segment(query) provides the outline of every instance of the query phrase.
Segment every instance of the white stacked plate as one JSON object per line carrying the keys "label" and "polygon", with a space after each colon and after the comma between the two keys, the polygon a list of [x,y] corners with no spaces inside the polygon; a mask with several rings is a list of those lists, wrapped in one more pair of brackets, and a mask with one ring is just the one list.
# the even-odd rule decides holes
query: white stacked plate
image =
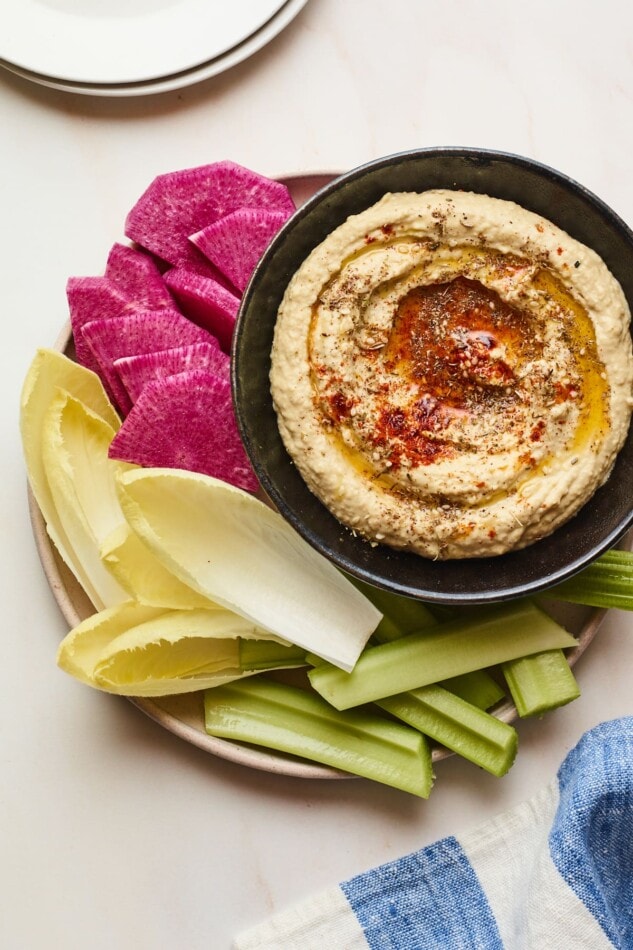
{"label": "white stacked plate", "polygon": [[293,20],[308,0],[231,0],[231,4],[205,0],[4,0],[4,28],[0,33],[0,65],[22,77],[54,89],[99,96],[133,96],[171,91],[213,76],[246,59],[267,44]]}

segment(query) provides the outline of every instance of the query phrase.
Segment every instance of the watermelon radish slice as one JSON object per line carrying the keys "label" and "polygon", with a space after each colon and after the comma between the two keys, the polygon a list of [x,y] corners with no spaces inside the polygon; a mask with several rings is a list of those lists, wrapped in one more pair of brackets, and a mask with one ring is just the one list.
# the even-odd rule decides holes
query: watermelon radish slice
{"label": "watermelon radish slice", "polygon": [[207,331],[195,325],[178,311],[164,309],[155,311],[139,311],[112,318],[92,321],[84,325],[82,329],[84,340],[91,350],[94,358],[99,367],[99,374],[111,398],[124,415],[130,410],[132,403],[114,367],[114,360],[124,356],[130,356],[208,339],[209,335]]}
{"label": "watermelon radish slice", "polygon": [[159,309],[163,307],[174,307],[174,302],[164,282],[160,271],[154,259],[145,252],[136,248],[115,242],[110,251],[106,263],[105,276],[125,295],[131,300],[150,310]]}
{"label": "watermelon radish slice", "polygon": [[213,276],[204,258],[187,238],[223,216],[241,207],[261,207],[290,213],[296,209],[291,195],[285,186],[231,161],[221,161],[215,163],[161,175],[155,178],[128,214],[125,224],[125,233],[132,240],[174,266],[186,266],[196,272]]}
{"label": "watermelon radish slice", "polygon": [[166,271],[164,280],[182,311],[188,318],[206,329],[219,340],[220,345],[227,354],[230,350],[232,337],[240,302],[239,298],[227,290],[212,278],[202,276],[183,266]]}
{"label": "watermelon radish slice", "polygon": [[99,373],[99,365],[84,339],[82,327],[90,321],[106,319],[122,315],[130,311],[133,307],[126,295],[108,278],[101,276],[89,277],[72,277],[67,280],[66,291],[69,308],[70,320],[74,338],[77,361],[87,368]]}
{"label": "watermelon radish slice", "polygon": [[272,239],[290,215],[287,211],[270,210],[265,208],[239,208],[190,236],[190,240],[231,282],[240,292],[244,291],[258,261]]}
{"label": "watermelon radish slice", "polygon": [[257,492],[258,484],[241,442],[234,415],[229,381],[205,369],[195,369],[148,383],[111,443],[109,457],[147,467],[161,467],[183,469],[212,476],[251,492]]}
{"label": "watermelon radish slice", "polygon": [[223,378],[229,379],[230,369],[230,357],[221,350],[215,338],[209,337],[209,341],[203,341],[178,347],[120,358],[114,361],[114,366],[129,396],[132,403],[136,402],[145,386],[151,382],[192,369],[208,369]]}

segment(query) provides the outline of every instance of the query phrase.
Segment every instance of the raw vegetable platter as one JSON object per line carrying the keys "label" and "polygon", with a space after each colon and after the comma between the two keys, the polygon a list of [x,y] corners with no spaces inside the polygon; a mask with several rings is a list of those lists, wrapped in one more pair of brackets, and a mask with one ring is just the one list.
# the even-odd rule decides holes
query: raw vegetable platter
{"label": "raw vegetable platter", "polygon": [[[202,692],[195,691],[174,695],[144,697],[128,696],[131,701],[162,726],[186,741],[220,757],[235,761],[250,767],[283,774],[308,778],[336,778],[351,777],[349,772],[282,753],[268,750],[211,735],[206,730]],[[70,627],[75,628],[95,613],[95,607],[64,562],[50,538],[46,522],[32,493],[30,505],[35,538],[46,576],[62,612]],[[604,616],[605,610],[599,607],[577,606],[570,603],[550,599],[544,602],[545,611],[577,639],[564,644],[568,649],[565,657],[570,668],[592,640]],[[297,206],[334,177],[330,174],[311,174],[279,179]],[[517,717],[516,707],[508,698],[502,698],[491,709],[495,718],[507,724]],[[75,342],[69,323],[64,329],[56,344],[56,349],[71,359],[76,359]],[[434,762],[450,754],[444,747],[435,745],[431,754]],[[294,682],[297,675],[295,670],[277,673],[277,679]],[[233,280],[234,286],[244,285],[244,272]],[[263,228],[270,230],[275,222],[273,214]],[[128,461],[142,465],[147,463],[129,457]],[[261,222],[255,221],[256,229],[261,226]],[[249,218],[249,228],[255,226]]]}
{"label": "raw vegetable platter", "polygon": [[[356,777],[346,772],[282,754],[211,736],[205,732],[202,697],[198,692],[153,699],[129,697],[130,701],[163,728],[187,742],[209,753],[251,768],[293,777],[312,779],[348,779]],[[59,557],[49,538],[39,509],[30,494],[29,502],[34,535],[45,574],[62,614],[71,628],[94,612],[94,608],[77,582]],[[546,607],[578,640],[578,646],[566,656],[572,668],[594,639],[606,614],[606,609],[585,607],[551,600]],[[516,721],[517,713],[514,704],[504,700],[493,710],[494,715],[507,722]],[[438,747],[433,750],[433,759],[436,763],[452,754],[448,750]],[[57,344],[63,349],[69,342],[69,333],[65,330]],[[543,729],[548,727],[545,719]]]}

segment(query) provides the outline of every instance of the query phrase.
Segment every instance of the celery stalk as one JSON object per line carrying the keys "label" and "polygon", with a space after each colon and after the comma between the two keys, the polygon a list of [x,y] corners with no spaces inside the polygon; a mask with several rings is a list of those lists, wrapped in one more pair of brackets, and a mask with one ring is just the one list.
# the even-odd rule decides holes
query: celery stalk
{"label": "celery stalk", "polygon": [[581,694],[578,684],[562,650],[552,650],[503,663],[501,667],[517,710],[520,717],[537,715],[571,702]]}
{"label": "celery stalk", "polygon": [[381,643],[397,639],[403,635],[403,631],[400,629],[395,621],[386,615],[384,615],[374,632],[370,641]]}
{"label": "celery stalk", "polygon": [[633,553],[628,551],[612,550],[606,552],[590,565],[571,578],[547,590],[545,596],[589,606],[627,610],[633,610]]}
{"label": "celery stalk", "polygon": [[379,706],[448,748],[496,776],[502,776],[508,771],[515,759],[518,743],[517,733],[513,727],[439,686],[432,685],[380,700]]}
{"label": "celery stalk", "polygon": [[306,655],[304,650],[289,644],[283,644],[273,640],[239,639],[239,664],[242,671],[247,672],[296,667],[306,665]]}
{"label": "celery stalk", "polygon": [[438,682],[451,676],[496,665],[508,660],[550,649],[577,646],[576,640],[551,618],[530,601],[520,600],[508,606],[481,613],[466,620],[457,619],[387,643],[366,648],[350,674],[326,663],[318,665],[307,674],[314,689],[337,709],[345,709]]}
{"label": "celery stalk", "polygon": [[[383,614],[382,620],[372,635],[372,640],[381,643],[389,642],[407,634],[436,626],[439,621],[427,606],[419,601],[373,587],[353,578],[355,584],[374,604]],[[489,709],[505,696],[504,690],[486,670],[476,670],[450,679],[441,684],[448,690],[482,709]],[[312,665],[318,665],[323,661],[319,658],[312,656]],[[456,611],[452,610],[450,619],[454,619]]]}
{"label": "celery stalk", "polygon": [[407,634],[435,625],[437,621],[427,606],[423,603],[414,599],[375,587],[355,578],[349,577],[352,582],[374,605],[383,614],[383,618],[373,633],[373,637],[380,642],[386,642]]}
{"label": "celery stalk", "polygon": [[476,670],[445,680],[439,684],[462,699],[474,705],[483,710],[488,710],[498,702],[505,697],[505,691],[487,670]]}
{"label": "celery stalk", "polygon": [[204,692],[205,730],[212,735],[262,746],[322,763],[380,782],[425,798],[429,795],[433,778],[429,745],[421,733],[405,725],[366,711],[337,712],[319,697],[305,690],[258,677],[218,687]]}

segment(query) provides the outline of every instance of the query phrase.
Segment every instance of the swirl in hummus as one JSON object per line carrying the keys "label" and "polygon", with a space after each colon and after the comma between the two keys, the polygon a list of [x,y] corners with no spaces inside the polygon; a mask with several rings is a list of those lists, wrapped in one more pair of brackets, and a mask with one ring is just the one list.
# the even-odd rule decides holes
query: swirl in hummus
{"label": "swirl in hummus", "polygon": [[283,442],[309,488],[342,523],[374,542],[407,549],[430,558],[482,557],[521,548],[547,535],[575,514],[608,476],[627,433],[632,405],[633,371],[628,305],[620,286],[599,256],[546,220],[510,202],[477,194],[436,190],[422,193],[389,194],[369,209],[346,220],[313,251],[292,278],[279,310],[272,353],[271,388]]}

